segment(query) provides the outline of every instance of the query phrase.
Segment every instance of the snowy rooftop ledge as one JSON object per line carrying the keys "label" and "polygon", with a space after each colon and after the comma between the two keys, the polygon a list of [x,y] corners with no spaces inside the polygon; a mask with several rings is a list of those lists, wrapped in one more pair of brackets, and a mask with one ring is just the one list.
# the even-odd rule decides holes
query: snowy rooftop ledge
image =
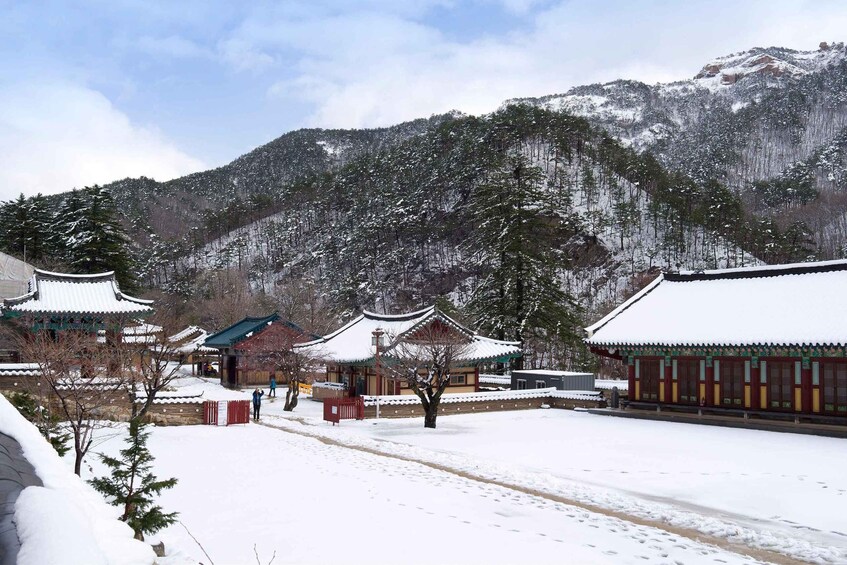
{"label": "snowy rooftop ledge", "polygon": [[[205,402],[206,399],[203,393],[195,394],[191,395],[166,393],[160,393],[155,396],[152,404],[197,404]],[[142,403],[146,402],[147,398],[146,396],[137,396],[135,399],[135,403]]]}
{"label": "snowy rooftop ledge", "polygon": [[24,419],[5,397],[0,396],[0,431],[18,441],[25,457],[33,467],[44,487],[29,486],[22,491],[16,503],[14,520],[21,545],[17,560],[18,565],[72,564],[111,565],[152,565],[156,558],[150,546],[134,539],[132,529],[116,518],[117,509],[110,506],[88,485],[72,472],[34,426]]}
{"label": "snowy rooftop ledge", "polygon": [[[560,391],[554,388],[545,388],[541,389],[531,389],[511,391],[483,392],[448,394],[443,394],[440,402],[445,404],[471,402],[505,400],[515,400],[541,398],[554,398],[580,400],[596,400],[601,397],[599,392],[593,391]],[[412,405],[420,403],[420,399],[415,395],[388,395],[386,396],[362,396],[365,406],[376,406],[378,397],[380,406],[391,405]]]}
{"label": "snowy rooftop ledge", "polygon": [[511,377],[507,375],[479,374],[479,380],[480,384],[511,385]]}
{"label": "snowy rooftop ledge", "polygon": [[597,323],[586,328],[588,346],[611,348],[646,345],[694,347],[701,346],[847,346],[847,296],[844,291],[847,286],[847,260],[700,271],[687,271],[664,273]]}
{"label": "snowy rooftop ledge", "polygon": [[36,269],[29,283],[28,293],[18,297],[6,299],[3,305],[4,310],[20,314],[72,313],[77,314],[129,314],[146,315],[152,311],[152,301],[137,298],[121,293],[113,272],[94,274],[75,274],[57,273]]}

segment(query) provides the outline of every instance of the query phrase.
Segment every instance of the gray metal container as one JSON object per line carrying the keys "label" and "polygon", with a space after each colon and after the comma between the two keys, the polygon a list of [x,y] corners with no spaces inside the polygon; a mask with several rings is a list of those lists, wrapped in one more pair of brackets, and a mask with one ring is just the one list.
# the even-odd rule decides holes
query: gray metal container
{"label": "gray metal container", "polygon": [[511,386],[512,390],[543,388],[555,388],[559,390],[586,391],[595,391],[595,375],[591,373],[585,373],[544,370],[521,370],[511,372]]}

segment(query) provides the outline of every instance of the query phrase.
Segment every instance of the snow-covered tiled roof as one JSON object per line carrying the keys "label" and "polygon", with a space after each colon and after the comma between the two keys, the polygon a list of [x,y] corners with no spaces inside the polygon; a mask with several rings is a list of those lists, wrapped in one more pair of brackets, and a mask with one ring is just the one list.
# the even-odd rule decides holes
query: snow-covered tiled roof
{"label": "snow-covered tiled roof", "polygon": [[361,315],[334,332],[320,339],[300,345],[317,357],[336,363],[353,363],[368,362],[374,357],[375,349],[372,344],[373,332],[379,328],[389,338],[396,338],[432,319],[436,318],[464,333],[472,340],[469,350],[463,357],[462,361],[483,361],[517,356],[521,353],[519,342],[501,341],[481,336],[465,328],[441,312],[433,306],[419,311],[400,315],[385,315],[364,311]]}
{"label": "snow-covered tiled roof", "polygon": [[480,384],[485,384],[502,385],[509,386],[511,383],[511,375],[502,375],[486,374],[480,373],[478,379]]}
{"label": "snow-covered tiled roof", "polygon": [[588,345],[600,347],[625,346],[784,346],[847,346],[847,260],[831,261],[695,272],[664,273],[642,290],[592,326],[586,328]]}
{"label": "snow-covered tiled roof", "polygon": [[[160,393],[153,399],[153,404],[197,404],[205,402],[207,400],[202,393],[189,395],[181,394]],[[147,397],[140,396],[135,398],[135,403],[142,403],[146,402]]]}
{"label": "snow-covered tiled roof", "polygon": [[[490,401],[520,400],[551,397],[563,399],[584,400],[601,400],[600,393],[595,391],[560,391],[553,388],[543,388],[539,389],[533,389],[487,392],[459,393],[444,393],[439,401],[443,404]],[[392,405],[413,405],[420,404],[419,398],[414,395],[390,395],[378,397],[378,402],[381,406]],[[373,406],[377,404],[377,396],[362,396],[365,406]]]}
{"label": "snow-covered tiled roof", "polygon": [[177,343],[185,341],[189,339],[193,339],[199,334],[208,334],[208,332],[200,327],[191,325],[176,333],[172,335],[168,338],[170,342]]}
{"label": "snow-covered tiled roof", "polygon": [[163,331],[162,326],[138,321],[138,325],[125,327],[122,329],[122,333],[126,336],[131,335],[148,335],[157,334]]}
{"label": "snow-covered tiled roof", "polygon": [[40,370],[40,367],[38,363],[0,363],[0,375],[13,376],[33,376],[39,374]]}
{"label": "snow-covered tiled roof", "polygon": [[622,379],[595,379],[595,388],[599,390],[611,390],[616,387],[620,392],[628,391],[628,380]]}
{"label": "snow-covered tiled roof", "polygon": [[123,294],[119,289],[113,272],[89,275],[55,273],[36,269],[29,283],[29,292],[22,296],[4,300],[4,311],[8,311],[27,314],[37,313],[41,314],[54,313],[81,314],[135,314],[142,315],[152,312],[152,301],[139,299]]}
{"label": "snow-covered tiled roof", "polygon": [[190,354],[195,352],[212,353],[218,353],[217,349],[209,347],[203,345],[209,334],[206,330],[197,326],[189,326],[184,329],[169,337],[168,339],[176,348],[179,353],[186,354]]}

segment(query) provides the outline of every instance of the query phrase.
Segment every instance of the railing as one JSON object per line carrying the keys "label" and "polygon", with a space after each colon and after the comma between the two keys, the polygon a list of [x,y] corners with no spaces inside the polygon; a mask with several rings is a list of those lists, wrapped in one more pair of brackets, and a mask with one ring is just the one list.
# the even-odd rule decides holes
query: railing
{"label": "railing", "polygon": [[359,420],[364,419],[364,403],[361,397],[353,398],[328,398],[323,401],[324,409],[324,420],[335,424],[340,423],[340,420],[347,419],[354,419]]}

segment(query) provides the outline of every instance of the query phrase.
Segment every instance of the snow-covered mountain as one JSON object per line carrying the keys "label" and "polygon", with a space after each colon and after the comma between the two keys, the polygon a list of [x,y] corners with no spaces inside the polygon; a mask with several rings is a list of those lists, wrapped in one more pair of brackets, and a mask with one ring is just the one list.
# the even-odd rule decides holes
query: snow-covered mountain
{"label": "snow-covered mountain", "polygon": [[[580,115],[640,151],[650,151],[667,167],[687,173],[697,180],[717,179],[740,193],[750,192],[755,182],[776,179],[821,152],[830,156],[825,162],[810,162],[815,184],[823,191],[844,188],[843,181],[837,186],[845,164],[841,153],[835,154],[827,148],[847,134],[847,51],[843,43],[823,44],[815,51],[798,51],[782,48],[758,48],[718,58],[708,63],[690,79],[664,84],[649,85],[635,81],[620,81],[576,87],[565,93],[533,99],[513,100]],[[747,203],[751,206],[761,204],[751,197]]]}
{"label": "snow-covered mountain", "polygon": [[847,245],[847,165],[847,49],[839,42],[808,53],[781,48],[753,49],[713,60],[686,80],[656,86],[627,80],[577,87],[564,94],[510,101],[492,115],[474,117],[453,113],[375,130],[300,130],[285,135],[221,168],[160,184],[148,179],[127,179],[111,186],[140,243],[145,282],[186,293],[200,273],[226,269],[242,272],[254,289],[273,294],[293,281],[308,281],[337,314],[364,308],[389,311],[428,305],[438,296],[450,296],[457,305],[466,302],[486,270],[474,246],[479,187],[503,174],[503,154],[521,154],[542,177],[547,197],[534,204],[557,227],[555,239],[544,242],[561,256],[556,276],[591,318],[633,290],[655,268],[705,268],[756,262],[791,261],[842,256]]}

